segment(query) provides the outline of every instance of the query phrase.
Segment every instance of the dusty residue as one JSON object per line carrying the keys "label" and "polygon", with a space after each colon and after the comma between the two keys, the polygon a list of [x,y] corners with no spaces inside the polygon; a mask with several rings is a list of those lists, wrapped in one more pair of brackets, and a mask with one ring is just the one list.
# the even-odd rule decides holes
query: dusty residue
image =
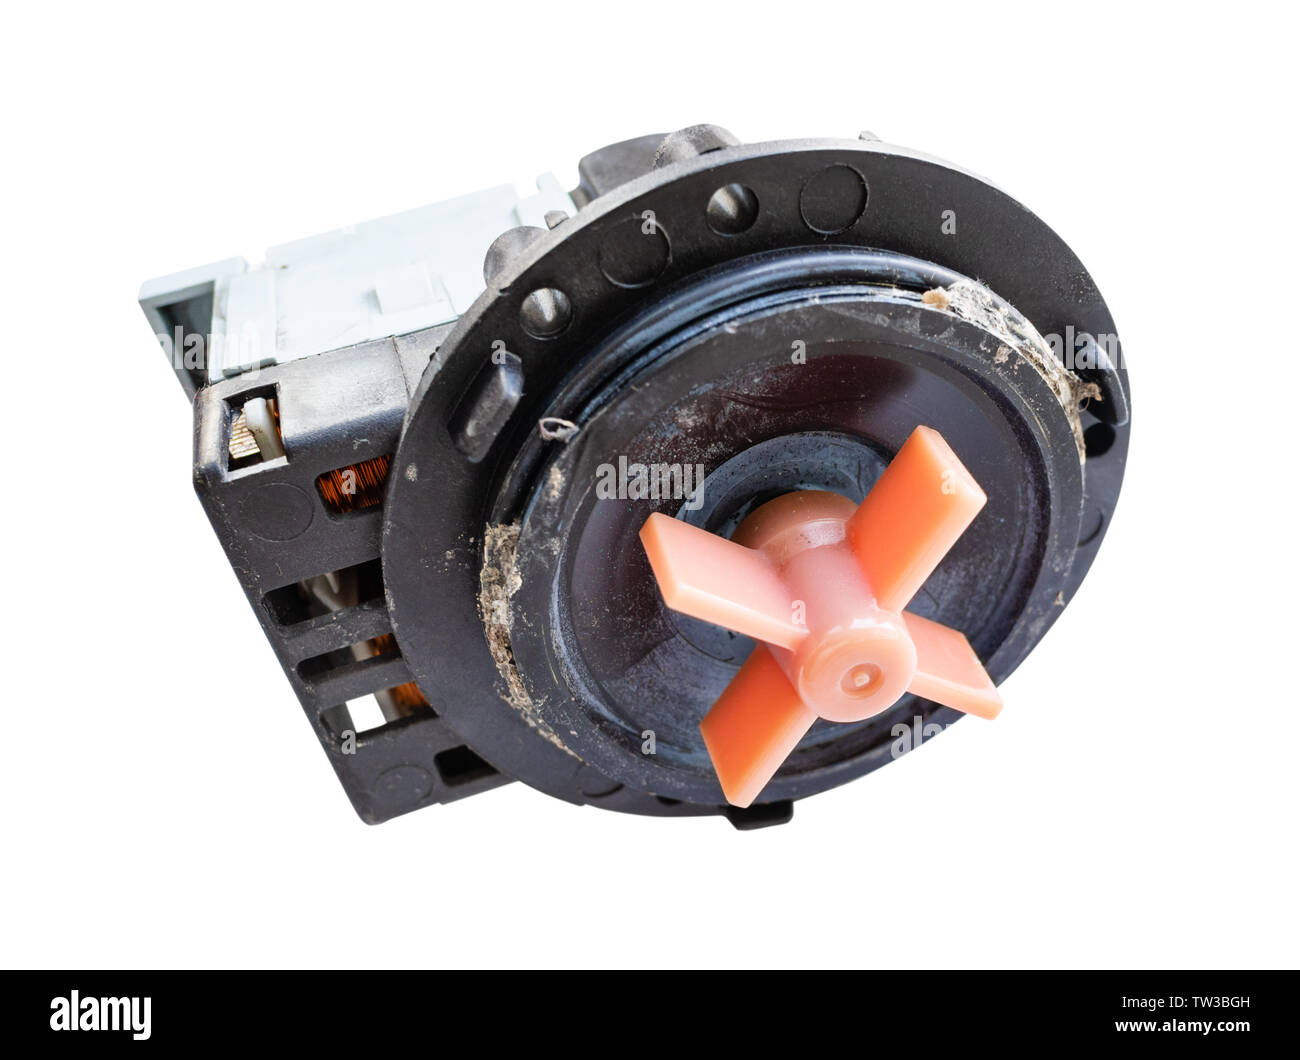
{"label": "dusty residue", "polygon": [[1071,427],[1081,464],[1086,456],[1079,413],[1081,403],[1102,397],[1096,383],[1085,382],[1066,369],[1057,359],[1046,341],[1025,317],[983,285],[971,280],[962,280],[947,287],[927,291],[922,297],[923,303],[953,314],[992,333],[1005,345],[999,347],[994,360],[998,365],[1008,360],[1011,351],[1017,353],[1045,378],[1054,391]]}
{"label": "dusty residue", "polygon": [[511,638],[512,615],[510,600],[522,583],[516,563],[520,526],[518,522],[507,525],[489,525],[485,528],[484,559],[480,575],[479,606],[489,649],[505,687],[502,698],[514,709],[544,738],[568,754],[573,754],[540,715],[520,676],[514,659]]}
{"label": "dusty residue", "polygon": [[558,503],[563,491],[565,482],[565,476],[558,463],[551,465],[546,476],[545,492],[548,501],[552,503]]}
{"label": "dusty residue", "polygon": [[943,287],[927,290],[922,296],[922,302],[927,305],[940,309],[949,309],[950,301],[948,294]]}

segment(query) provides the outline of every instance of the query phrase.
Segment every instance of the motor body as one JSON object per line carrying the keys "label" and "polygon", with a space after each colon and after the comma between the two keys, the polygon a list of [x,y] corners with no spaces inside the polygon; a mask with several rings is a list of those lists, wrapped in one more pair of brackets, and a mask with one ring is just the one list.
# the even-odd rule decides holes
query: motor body
{"label": "motor body", "polygon": [[[814,723],[751,806],[727,804],[698,726],[755,646],[749,637],[666,608],[638,534],[655,513],[728,538],[762,505],[794,491],[827,491],[860,505],[918,425],[941,431],[988,499],[919,590],[908,609],[961,632],[994,682],[1006,678],[1050,627],[1090,566],[1117,500],[1127,444],[1130,393],[1114,324],[1093,281],[1066,245],[1025,208],[978,177],[870,138],[744,145],[712,125],[615,144],[581,160],[579,187],[566,194],[547,178],[531,198],[504,188],[272,251],[261,270],[234,261],[145,285],[141,300],[158,334],[170,337],[178,376],[195,401],[195,487],[268,638],[359,815],[371,823],[518,779],[565,801],[658,816],[721,813],[742,827],[788,820],[794,800],[848,781],[892,760],[900,724],[928,737],[961,715],[912,693],[867,719]],[[354,716],[373,696],[382,715],[369,729]]]}

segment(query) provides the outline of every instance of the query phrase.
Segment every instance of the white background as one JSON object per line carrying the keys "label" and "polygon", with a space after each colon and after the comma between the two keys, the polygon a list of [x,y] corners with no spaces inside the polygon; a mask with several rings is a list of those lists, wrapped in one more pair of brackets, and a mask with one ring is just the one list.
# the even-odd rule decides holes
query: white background
{"label": "white background", "polygon": [[[588,965],[1244,966],[1297,964],[1296,827],[1300,700],[1295,691],[1296,569],[1294,15],[1283,5],[1184,5],[792,4],[392,5],[371,3],[19,6],[7,12],[3,45],[5,385],[6,600],[0,960],[9,965],[181,966]],[[385,214],[552,169],[571,187],[578,157],[611,141],[700,122],[719,122],[746,140],[873,132],[987,176],[1038,213],[1075,249],[1103,289],[1124,340],[1136,404],[1130,462],[1119,509],[1094,569],[1059,622],[1003,689],[1008,707],[996,724],[970,720],[884,771],[799,805],[792,825],[743,835],[718,818],[669,822],[573,808],[517,785],[367,829],[354,816],[271,653],[190,487],[190,411],[134,300],[141,280]]]}

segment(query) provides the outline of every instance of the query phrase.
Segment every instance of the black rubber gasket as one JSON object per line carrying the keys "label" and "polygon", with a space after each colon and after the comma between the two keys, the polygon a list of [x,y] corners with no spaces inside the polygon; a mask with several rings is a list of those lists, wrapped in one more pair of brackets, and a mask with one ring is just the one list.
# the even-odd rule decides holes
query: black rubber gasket
{"label": "black rubber gasket", "polygon": [[[520,676],[550,729],[592,766],[646,792],[699,803],[721,798],[694,726],[735,670],[682,647],[679,625],[663,607],[635,534],[652,510],[675,512],[680,501],[597,501],[594,488],[598,465],[621,453],[630,461],[681,460],[715,468],[766,444],[821,430],[857,438],[881,469],[918,422],[938,423],[985,487],[991,501],[941,568],[913,610],[966,631],[999,680],[1009,674],[1054,620],[1078,536],[1082,478],[1075,439],[1052,386],[1005,350],[1000,337],[923,305],[920,292],[957,278],[892,255],[827,248],[739,262],[665,296],[655,320],[634,320],[598,349],[588,364],[631,366],[594,392],[583,394],[581,372],[558,393],[550,411],[580,425],[574,441],[542,452],[528,444],[497,497],[494,524],[523,516],[517,563],[521,586],[512,599],[514,656]],[[769,798],[800,798],[887,762],[893,725],[916,717],[946,723],[960,716],[908,698],[867,723],[817,726],[766,791]],[[700,307],[739,290],[750,296],[653,342],[674,308]],[[806,343],[807,364],[789,364],[789,345],[796,335]],[[604,682],[583,662],[602,647]],[[641,753],[646,730],[657,734],[657,754]],[[615,710],[616,687],[628,689],[628,703]],[[798,488],[831,486],[808,480]]]}

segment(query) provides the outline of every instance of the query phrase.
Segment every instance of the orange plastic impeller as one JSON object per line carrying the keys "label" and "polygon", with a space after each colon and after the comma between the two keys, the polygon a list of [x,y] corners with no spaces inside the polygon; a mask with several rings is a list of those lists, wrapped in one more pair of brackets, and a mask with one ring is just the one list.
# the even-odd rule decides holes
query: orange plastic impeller
{"label": "orange plastic impeller", "polygon": [[804,491],[784,495],[755,510],[728,540],[660,513],[652,514],[639,533],[667,607],[762,640],[699,725],[724,794],[737,807],[750,805],[817,719],[850,723],[879,714],[907,692],[991,720],[1003,705],[993,683],[962,632],[905,612],[904,608],[987,501],[986,495],[937,431],[918,426],[859,507],[834,492]]}

